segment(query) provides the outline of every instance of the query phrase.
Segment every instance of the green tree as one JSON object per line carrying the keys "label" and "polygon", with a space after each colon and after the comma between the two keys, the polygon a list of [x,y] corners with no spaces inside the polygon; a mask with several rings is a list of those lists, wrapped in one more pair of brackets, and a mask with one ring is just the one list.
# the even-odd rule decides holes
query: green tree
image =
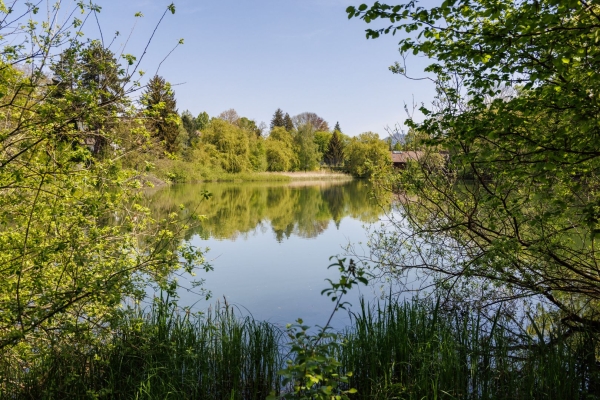
{"label": "green tree", "polygon": [[351,138],[350,143],[346,146],[344,151],[345,157],[345,168],[353,175],[361,178],[370,177],[376,172],[380,172],[388,170],[391,165],[391,159],[387,144],[379,138],[378,134],[371,132],[361,133],[358,137]]}
{"label": "green tree", "polygon": [[257,137],[261,137],[262,133],[261,129],[257,126],[256,121],[249,119],[246,117],[242,117],[237,121],[237,125],[241,128],[253,134]]}
{"label": "green tree", "polygon": [[308,123],[298,127],[295,133],[295,146],[298,159],[298,169],[306,171],[312,171],[318,167],[321,156],[318,149],[318,146],[315,142],[315,132],[313,126]]}
{"label": "green tree", "polygon": [[188,135],[193,135],[196,130],[196,120],[193,116],[189,110],[185,110],[181,115],[181,121],[184,128],[188,133]]}
{"label": "green tree", "polygon": [[[248,132],[222,119],[218,118],[212,120],[208,127],[203,132],[201,138],[202,143],[212,145],[216,151],[216,155],[223,170],[233,173],[243,172],[252,170],[250,159],[250,140]],[[252,132],[252,137],[257,138]]]}
{"label": "green tree", "polygon": [[[86,63],[74,62],[68,67],[73,84],[63,85],[65,75],[51,85],[46,74],[49,60],[65,61],[65,57],[58,57],[58,49],[71,48],[72,60],[97,59],[95,50],[79,42],[78,20],[68,21],[59,29],[51,21],[63,13],[61,4],[54,4],[45,12],[37,13],[37,6],[27,3],[24,15],[49,15],[50,21],[18,21],[14,27],[0,26],[0,36],[15,35],[0,54],[0,183],[3,192],[0,198],[0,311],[0,358],[22,371],[46,353],[56,354],[69,347],[84,351],[90,341],[100,341],[120,314],[124,300],[143,298],[147,283],[154,282],[167,290],[173,286],[168,283],[168,275],[184,265],[188,269],[200,254],[178,247],[181,229],[172,217],[156,222],[141,204],[139,186],[134,172],[118,168],[118,159],[130,149],[115,149],[115,153],[95,158],[82,139],[81,130],[87,127],[105,126],[94,133],[109,143],[116,143],[118,131],[106,128],[105,118],[117,119],[115,125],[131,127],[131,135],[143,138],[148,136],[139,113],[127,99],[139,87],[123,69],[117,69],[117,80],[121,82],[121,91],[105,87],[104,78],[92,79]],[[99,12],[97,7],[80,3],[76,9],[87,13]],[[65,65],[52,65],[50,70],[59,71]],[[114,103],[121,104],[118,113],[114,113]],[[22,38],[28,46],[17,44]],[[115,60],[105,60],[111,67]]]}
{"label": "green tree", "polygon": [[293,131],[294,127],[293,121],[292,120],[288,113],[286,113],[284,117],[284,125],[285,129],[289,132]]}
{"label": "green tree", "polygon": [[[439,95],[434,106],[420,110],[427,116],[423,123],[409,122],[411,126],[428,136],[427,145],[449,151],[448,165],[442,170],[428,168],[426,163],[414,163],[395,184],[398,191],[405,192],[404,220],[412,229],[395,232],[394,265],[428,272],[439,279],[441,290],[446,282],[459,297],[477,304],[490,304],[512,299],[535,297],[553,306],[562,323],[573,329],[600,329],[598,269],[600,258],[597,241],[600,230],[600,144],[599,136],[600,48],[597,44],[599,5],[593,2],[543,0],[525,1],[457,0],[427,10],[412,3],[395,6],[377,3],[370,7],[348,8],[349,17],[359,16],[369,23],[381,19],[392,21],[392,26],[367,31],[368,38],[403,31],[410,34],[400,40],[400,50],[406,54],[424,55],[434,61],[426,70],[435,75]],[[403,64],[396,64],[391,70],[404,76],[407,72]],[[402,253],[400,242],[412,248],[410,255]]]}
{"label": "green tree", "polygon": [[179,132],[178,125],[178,115],[176,105],[175,95],[170,84],[163,78],[157,75],[150,80],[142,97],[142,103],[146,110],[146,114],[149,120],[150,129],[156,137],[164,143],[165,149],[169,152],[175,152],[177,149],[177,137]]}
{"label": "green tree", "polygon": [[343,163],[344,159],[344,144],[342,140],[341,134],[339,130],[335,130],[332,135],[330,140],[328,144],[326,152],[324,154],[324,158],[326,163],[331,166],[339,166]]}
{"label": "green tree", "polygon": [[201,113],[196,117],[196,126],[197,130],[201,131],[205,129],[208,125],[210,120],[209,116],[205,111]]}
{"label": "green tree", "polygon": [[314,135],[314,142],[316,143],[317,147],[318,150],[322,158],[327,151],[330,141],[332,137],[332,133],[331,133],[327,131],[316,131]]}
{"label": "green tree", "polygon": [[100,156],[105,152],[108,144],[108,136],[106,132],[115,130],[118,120],[117,116],[129,101],[123,97],[123,84],[126,79],[112,51],[103,47],[99,41],[95,40],[87,44],[75,43],[62,52],[57,63],[51,65],[53,89],[49,94],[52,98],[59,98],[70,107],[81,112],[86,109],[86,104],[93,100],[102,109],[103,113],[85,114],[81,113],[73,123],[91,147],[94,154]]}
{"label": "green tree", "polygon": [[272,130],[276,127],[286,127],[286,123],[283,112],[279,107],[275,112],[271,121],[270,128]]}
{"label": "green tree", "polygon": [[265,143],[265,147],[268,171],[289,171],[294,169],[298,163],[297,156],[294,151],[294,137],[283,127],[275,127],[271,132]]}

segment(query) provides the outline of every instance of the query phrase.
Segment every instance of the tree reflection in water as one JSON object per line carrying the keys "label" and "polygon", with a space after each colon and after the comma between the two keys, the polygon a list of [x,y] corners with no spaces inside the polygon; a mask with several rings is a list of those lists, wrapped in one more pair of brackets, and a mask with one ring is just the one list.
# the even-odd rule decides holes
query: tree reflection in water
{"label": "tree reflection in water", "polygon": [[[363,181],[342,182],[292,182],[292,184],[270,183],[215,183],[176,185],[158,190],[148,196],[149,206],[156,218],[175,212],[185,218],[192,215],[201,215],[202,219],[187,232],[186,239],[198,234],[201,238],[234,239],[257,230],[272,229],[276,240],[282,242],[294,235],[304,238],[315,238],[327,229],[332,221],[339,230],[340,222],[344,217],[351,217],[367,223],[376,221],[382,212],[382,205],[375,202],[372,197],[370,184]],[[204,191],[211,193],[211,198],[206,199],[200,194]]]}

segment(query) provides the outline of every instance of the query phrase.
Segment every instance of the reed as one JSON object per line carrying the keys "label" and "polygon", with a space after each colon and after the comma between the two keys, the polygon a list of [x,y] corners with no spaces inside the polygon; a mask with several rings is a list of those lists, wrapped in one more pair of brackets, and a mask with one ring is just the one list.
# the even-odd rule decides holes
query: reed
{"label": "reed", "polygon": [[517,334],[499,314],[488,320],[480,313],[467,313],[456,311],[442,311],[438,304],[415,302],[396,303],[388,302],[369,309],[362,301],[359,313],[355,313],[353,325],[345,332],[346,342],[340,355],[343,371],[354,371],[348,386],[358,389],[357,399],[525,399],[565,399],[598,398],[600,377],[596,362],[598,343],[593,334],[582,332],[575,333],[541,330],[543,315],[531,320],[528,328],[532,335]]}
{"label": "reed", "polygon": [[[585,332],[559,330],[549,317],[541,313],[531,318],[525,330],[518,331],[500,314],[488,318],[481,313],[442,309],[438,303],[413,301],[400,303],[389,301],[370,307],[362,301],[351,326],[342,333],[343,342],[335,354],[329,354],[341,374],[352,372],[346,387],[358,389],[354,399],[464,399],[468,400],[565,399],[600,399],[600,372],[595,360],[600,347],[596,334]],[[278,398],[286,392],[279,374],[290,354],[282,331],[271,324],[236,315],[231,307],[216,307],[200,317],[180,309],[167,299],[158,299],[150,309],[133,308],[126,311],[105,340],[93,345],[74,341],[37,349],[38,354],[29,361],[17,358],[0,357],[0,399],[265,399],[272,390]]]}
{"label": "reed", "polygon": [[127,311],[107,343],[85,349],[71,347],[53,350],[26,369],[4,364],[0,374],[0,398],[72,399],[95,398],[130,399],[265,399],[271,390],[280,391],[280,379],[277,372],[282,366],[282,357],[280,353],[281,331],[271,324],[236,316],[230,307],[218,307],[200,318],[179,310],[166,300],[156,302],[148,312],[138,308]]}

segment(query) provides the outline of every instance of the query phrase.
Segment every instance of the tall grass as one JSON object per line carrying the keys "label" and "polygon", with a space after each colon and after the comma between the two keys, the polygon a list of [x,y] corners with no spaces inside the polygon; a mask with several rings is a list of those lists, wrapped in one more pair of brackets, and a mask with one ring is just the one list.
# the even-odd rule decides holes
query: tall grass
{"label": "tall grass", "polygon": [[346,332],[346,343],[340,355],[344,370],[354,371],[349,386],[359,390],[356,398],[367,399],[585,399],[600,398],[600,376],[596,363],[596,353],[599,348],[594,335],[582,332],[572,335],[568,332],[548,332],[540,327],[546,324],[531,319],[528,327],[532,334],[522,335],[509,328],[499,315],[487,320],[479,313],[466,314],[458,311],[442,312],[437,305],[413,302],[401,303],[388,302],[373,309],[362,303],[360,311],[355,315],[354,323]]}
{"label": "tall grass", "polygon": [[202,317],[197,317],[178,310],[166,301],[156,302],[148,313],[138,308],[127,312],[109,341],[100,346],[81,349],[56,349],[26,369],[4,363],[0,372],[0,397],[14,399],[28,398],[39,399],[69,399],[92,398],[130,399],[265,399],[271,390],[279,390],[280,380],[276,372],[283,366],[280,351],[281,331],[270,324],[236,316],[230,307],[218,308]]}
{"label": "tall grass", "polygon": [[[600,372],[596,361],[599,348],[597,335],[587,332],[561,330],[547,321],[542,313],[530,319],[526,331],[515,331],[506,319],[498,315],[487,318],[478,312],[444,311],[437,304],[420,302],[388,302],[371,307],[362,302],[352,324],[344,333],[344,343],[336,357],[341,363],[341,373],[353,372],[347,387],[358,389],[355,399],[479,399],[483,400],[526,399],[600,399]],[[230,307],[217,307],[200,318],[164,300],[156,302],[148,311],[137,308],[127,311],[102,345],[65,344],[39,350],[39,356],[28,362],[18,358],[0,359],[0,399],[265,399],[272,389],[278,394],[286,390],[277,372],[282,368],[289,349],[280,330],[271,324],[237,316]]]}

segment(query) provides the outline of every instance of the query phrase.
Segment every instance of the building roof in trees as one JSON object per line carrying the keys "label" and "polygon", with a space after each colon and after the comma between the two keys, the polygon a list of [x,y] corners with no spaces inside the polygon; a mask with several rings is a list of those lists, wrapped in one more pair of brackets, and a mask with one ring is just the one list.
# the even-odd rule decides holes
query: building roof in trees
{"label": "building roof in trees", "polygon": [[394,166],[404,165],[410,160],[418,161],[421,158],[425,156],[425,152],[421,151],[391,151],[391,159]]}

